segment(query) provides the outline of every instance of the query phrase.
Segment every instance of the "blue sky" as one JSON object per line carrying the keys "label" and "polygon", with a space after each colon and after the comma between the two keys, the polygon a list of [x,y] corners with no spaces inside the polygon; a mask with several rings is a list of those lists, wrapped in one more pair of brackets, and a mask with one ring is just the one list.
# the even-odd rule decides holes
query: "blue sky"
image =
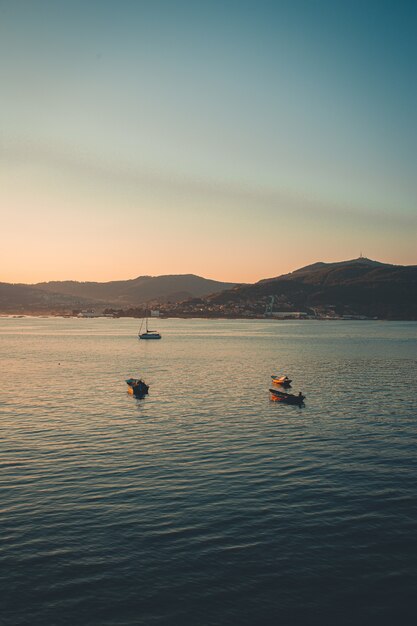
{"label": "blue sky", "polygon": [[2,253],[3,280],[30,282],[45,279],[113,279],[148,274],[192,272],[229,280],[255,280],[319,260],[338,260],[358,256],[360,251],[371,257],[395,263],[416,263],[416,52],[417,2],[226,2],[78,2],[4,1],[0,2],[1,99],[0,188],[2,227],[7,243]]}

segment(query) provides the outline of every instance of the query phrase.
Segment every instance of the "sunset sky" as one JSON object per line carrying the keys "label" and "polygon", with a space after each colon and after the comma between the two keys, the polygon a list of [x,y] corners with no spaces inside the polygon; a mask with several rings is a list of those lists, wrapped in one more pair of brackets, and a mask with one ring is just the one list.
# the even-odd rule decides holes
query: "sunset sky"
{"label": "sunset sky", "polygon": [[193,273],[216,279],[247,282],[279,274],[313,262],[342,260],[363,255],[385,262],[417,264],[417,220],[416,216],[417,128],[417,5],[416,1],[352,0],[347,2],[303,0],[263,1],[120,1],[0,0],[0,208],[1,212],[0,281],[15,282],[68,279],[85,280],[114,280],[149,274]]}

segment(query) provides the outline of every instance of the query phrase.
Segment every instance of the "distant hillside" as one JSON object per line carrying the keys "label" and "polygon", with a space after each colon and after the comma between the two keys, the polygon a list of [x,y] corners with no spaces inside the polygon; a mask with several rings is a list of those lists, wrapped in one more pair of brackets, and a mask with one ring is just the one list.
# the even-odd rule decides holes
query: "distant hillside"
{"label": "distant hillside", "polygon": [[287,274],[272,278],[259,281],[261,283],[267,282],[271,280],[299,280],[307,283],[316,284],[323,284],[329,281],[339,283],[347,279],[350,279],[366,275],[371,269],[375,268],[400,267],[386,264],[362,257],[357,259],[332,263],[318,262],[304,267]]}
{"label": "distant hillside", "polygon": [[63,294],[59,294],[43,291],[35,287],[22,284],[18,284],[0,283],[0,312],[7,313],[29,312],[36,313],[65,309],[82,308],[87,308],[92,302],[83,298],[76,298]]}
{"label": "distant hillside", "polygon": [[312,313],[324,309],[332,309],[338,314],[355,314],[388,319],[417,319],[417,266],[398,266],[381,263],[363,258],[336,263],[316,263],[288,274],[260,281],[252,285],[240,286],[208,298],[207,302],[219,304],[243,302],[251,303],[264,300],[269,296],[274,296],[274,311],[304,311]]}
{"label": "distant hillside", "polygon": [[170,301],[175,302],[191,297],[200,297],[233,287],[234,283],[226,283],[208,279],[191,274],[183,275],[166,275],[154,277],[148,276],[142,276],[131,280],[106,282],[102,283],[94,282],[59,281],[42,283],[38,283],[36,287],[45,291],[92,299],[106,303],[117,303],[121,306],[129,305],[133,306],[155,301],[159,302]]}
{"label": "distant hillside", "polygon": [[206,279],[193,275],[170,275],[155,277],[144,276],[130,280],[101,283],[68,281],[43,283],[35,285],[12,285],[0,282],[0,313],[34,313],[91,308],[99,311],[107,307],[127,310],[135,307],[139,309],[159,305],[165,313],[175,315],[200,315],[262,316],[271,296],[274,296],[273,312],[300,311],[321,316],[358,315],[383,319],[417,319],[417,266],[396,266],[363,258],[335,263],[316,263],[284,275],[262,280],[252,285],[235,285]]}
{"label": "distant hillside", "polygon": [[0,311],[7,312],[35,312],[47,310],[86,308],[96,308],[101,309],[106,306],[123,308],[134,307],[152,303],[177,302],[194,297],[203,297],[215,292],[233,287],[234,283],[226,283],[203,278],[192,274],[186,275],[170,275],[154,277],[144,276],[130,280],[105,282],[106,283],[92,282],[58,281],[40,283],[32,285],[0,283]]}

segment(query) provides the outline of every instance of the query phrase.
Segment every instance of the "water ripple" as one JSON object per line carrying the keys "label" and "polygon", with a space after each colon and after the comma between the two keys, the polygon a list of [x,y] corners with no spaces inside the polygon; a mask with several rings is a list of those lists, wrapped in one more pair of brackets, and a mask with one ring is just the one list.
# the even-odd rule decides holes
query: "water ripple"
{"label": "water ripple", "polygon": [[[417,560],[416,424],[417,407],[415,393],[417,330],[416,323],[343,323],[195,320],[159,320],[163,340],[152,346],[136,340],[136,320],[24,319],[0,319],[2,373],[0,463],[0,582],[5,599],[1,619],[2,625],[176,625],[363,624],[412,624]],[[268,389],[271,372],[287,371],[307,397],[303,409],[269,402]],[[149,397],[140,402],[126,393],[124,378],[140,374],[151,384]]]}

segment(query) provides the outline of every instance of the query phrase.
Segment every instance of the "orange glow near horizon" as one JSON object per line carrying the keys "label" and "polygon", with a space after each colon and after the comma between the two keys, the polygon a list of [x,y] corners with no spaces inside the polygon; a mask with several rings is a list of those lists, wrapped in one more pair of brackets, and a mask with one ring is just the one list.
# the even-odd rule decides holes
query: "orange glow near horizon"
{"label": "orange glow near horizon", "polygon": [[224,282],[255,282],[261,279],[280,275],[318,261],[333,262],[358,257],[361,250],[367,257],[384,262],[406,265],[416,263],[415,231],[406,220],[376,219],[371,215],[361,217],[361,229],[357,227],[357,216],[325,213],[302,207],[287,213],[285,207],[277,206],[275,212],[268,209],[262,217],[252,205],[239,212],[230,197],[207,199],[195,194],[189,199],[172,193],[170,198],[161,197],[151,198],[148,192],[143,199],[136,192],[122,195],[117,187],[106,194],[100,189],[91,190],[70,183],[60,186],[56,180],[40,180],[30,172],[25,172],[27,184],[23,187],[18,179],[0,173],[0,206],[9,208],[2,213],[2,244],[0,252],[1,282],[32,283],[57,280],[96,281],[127,280],[141,275],[194,274]]}

